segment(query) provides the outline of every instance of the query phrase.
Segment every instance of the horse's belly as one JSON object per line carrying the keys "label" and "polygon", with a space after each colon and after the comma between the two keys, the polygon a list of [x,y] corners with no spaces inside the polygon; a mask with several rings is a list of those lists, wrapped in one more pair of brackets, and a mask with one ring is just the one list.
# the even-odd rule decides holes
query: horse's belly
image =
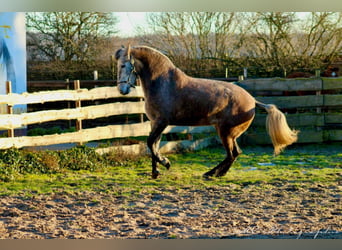
{"label": "horse's belly", "polygon": [[201,118],[193,117],[186,117],[188,118],[174,119],[170,120],[170,125],[183,126],[200,126],[213,124],[211,121],[206,118],[200,117]]}

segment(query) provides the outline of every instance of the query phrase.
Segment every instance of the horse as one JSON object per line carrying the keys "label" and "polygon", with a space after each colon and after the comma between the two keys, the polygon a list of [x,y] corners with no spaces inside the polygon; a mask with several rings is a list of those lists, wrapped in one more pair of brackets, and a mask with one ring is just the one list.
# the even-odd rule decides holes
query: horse
{"label": "horse", "polygon": [[235,160],[242,152],[237,143],[237,138],[248,129],[255,115],[255,108],[259,107],[267,110],[266,127],[274,147],[274,154],[278,154],[287,146],[297,141],[298,131],[290,129],[287,123],[285,115],[273,104],[265,104],[258,101],[245,90],[235,84],[221,81],[191,77],[175,66],[169,58],[156,49],[146,46],[130,46],[126,48],[123,46],[115,52],[118,73],[117,78],[119,92],[123,95],[129,94],[131,89],[135,87],[139,77],[144,94],[146,114],[151,123],[151,131],[147,139],[147,145],[151,152],[152,168],[152,179],[157,178],[160,174],[157,168],[159,163],[169,169],[171,165],[170,161],[159,153],[159,145],[163,130],[169,125],[197,126],[214,125],[226,152],[226,158],[211,170],[203,174],[203,178],[219,177],[225,175]]}

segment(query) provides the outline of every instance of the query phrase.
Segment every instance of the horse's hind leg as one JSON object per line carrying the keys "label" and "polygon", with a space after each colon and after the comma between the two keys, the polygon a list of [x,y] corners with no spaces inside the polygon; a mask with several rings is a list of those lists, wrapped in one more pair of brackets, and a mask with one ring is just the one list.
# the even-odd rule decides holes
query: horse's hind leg
{"label": "horse's hind leg", "polygon": [[162,131],[166,128],[167,124],[167,123],[160,121],[155,121],[151,123],[152,127],[151,132],[147,140],[147,144],[151,152],[152,164],[152,178],[157,178],[159,174],[159,172],[157,169],[157,161],[168,168],[170,167],[170,163],[168,159],[166,157],[162,157],[159,152],[159,145],[161,137]]}
{"label": "horse's hind leg", "polygon": [[237,158],[242,152],[238,145],[236,141],[236,138],[230,138],[230,137],[225,140],[229,142],[225,145],[225,142],[224,144],[225,150],[226,148],[227,155],[226,160],[227,158],[227,163],[225,164],[220,168],[219,167],[217,172],[216,170],[215,177],[217,177],[223,176],[227,173],[231,166]]}
{"label": "horse's hind leg", "polygon": [[222,142],[227,154],[227,157],[218,165],[214,168],[203,175],[205,177],[216,176],[214,177],[224,176],[230,168],[238,156],[242,152],[239,147],[236,141],[236,140],[249,126],[252,121],[252,119],[251,119],[247,121],[246,122],[234,127],[228,128],[226,126],[216,127]]}
{"label": "horse's hind leg", "polygon": [[214,176],[217,177],[224,176],[227,172],[237,157],[241,152],[234,138],[228,137],[224,137],[220,135],[223,145],[226,150],[227,154],[226,158],[214,168],[209,171],[202,176],[207,177]]}

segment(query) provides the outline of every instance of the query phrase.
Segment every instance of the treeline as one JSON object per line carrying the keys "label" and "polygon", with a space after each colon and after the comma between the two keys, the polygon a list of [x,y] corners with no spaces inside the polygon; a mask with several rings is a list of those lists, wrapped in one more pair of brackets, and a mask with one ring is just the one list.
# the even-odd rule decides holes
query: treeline
{"label": "treeline", "polygon": [[315,70],[319,69],[323,72],[328,69],[338,75],[338,68],[334,69],[334,63],[341,57],[342,47],[342,12],[317,12],[301,14],[294,12],[174,12],[150,13],[147,17],[148,27],[140,27],[137,31],[136,36],[131,38],[120,38],[115,36],[117,20],[114,13],[58,12],[54,13],[28,13],[28,68],[29,80],[64,79],[93,79],[93,70],[97,70],[101,79],[114,79],[116,74],[116,67],[112,57],[113,53],[123,44],[142,44],[151,46],[165,53],[180,68],[193,76],[210,77],[238,76],[243,74],[243,69],[247,67],[249,76],[260,77],[285,76],[297,71],[315,74]]}

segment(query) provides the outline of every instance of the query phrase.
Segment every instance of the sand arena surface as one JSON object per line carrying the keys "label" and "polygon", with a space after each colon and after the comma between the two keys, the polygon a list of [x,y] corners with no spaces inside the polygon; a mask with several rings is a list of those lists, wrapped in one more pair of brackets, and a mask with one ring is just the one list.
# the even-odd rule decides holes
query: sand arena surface
{"label": "sand arena surface", "polygon": [[58,193],[47,195],[34,194],[28,198],[17,196],[7,196],[0,197],[0,239],[48,239],[52,238],[67,239],[83,238],[94,239],[130,239],[143,238],[154,239],[177,238],[313,238],[342,238],[341,186],[325,186],[312,184],[310,188],[301,188],[290,183],[275,183],[266,187],[258,184],[248,185],[243,187],[232,184],[222,187],[212,187],[200,190],[190,189],[170,189],[141,192],[130,197],[116,195],[108,193],[94,193],[89,192],[69,194],[65,193]]}

